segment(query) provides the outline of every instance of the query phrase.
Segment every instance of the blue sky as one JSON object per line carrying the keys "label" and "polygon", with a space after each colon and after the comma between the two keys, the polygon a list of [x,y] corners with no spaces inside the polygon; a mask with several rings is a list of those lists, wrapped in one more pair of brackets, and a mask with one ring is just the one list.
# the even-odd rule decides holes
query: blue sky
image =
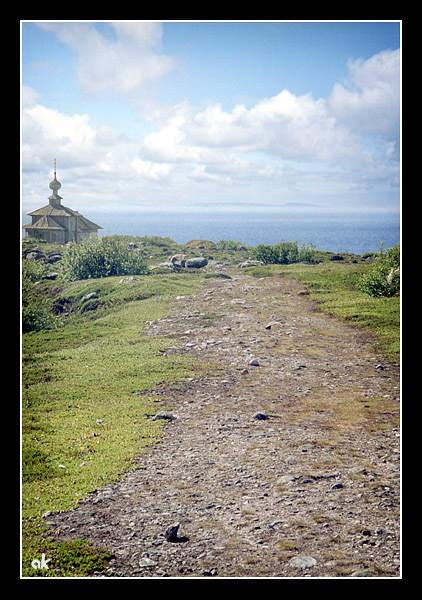
{"label": "blue sky", "polygon": [[90,212],[197,211],[218,210],[271,210],[360,211],[398,211],[400,206],[400,22],[219,22],[65,21],[37,22],[22,21],[22,209],[24,213],[46,204],[55,157],[63,203],[89,216]]}

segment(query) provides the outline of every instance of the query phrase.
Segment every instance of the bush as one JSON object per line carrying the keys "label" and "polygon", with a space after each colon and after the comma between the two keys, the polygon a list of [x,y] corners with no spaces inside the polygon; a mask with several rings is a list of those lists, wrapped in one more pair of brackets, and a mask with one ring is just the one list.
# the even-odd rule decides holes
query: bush
{"label": "bush", "polygon": [[219,250],[230,250],[234,251],[241,250],[246,250],[245,246],[242,242],[223,239],[216,243],[216,249]]}
{"label": "bush", "polygon": [[42,293],[37,284],[48,271],[50,267],[45,263],[23,259],[22,264],[22,310],[21,314],[22,320],[22,332],[25,333],[32,331],[37,331],[54,328],[58,325],[57,317],[50,312],[48,303]]}
{"label": "bush", "polygon": [[399,295],[400,291],[400,245],[398,244],[385,252],[382,246],[374,268],[367,274],[363,276],[360,282],[360,290],[365,293],[373,297],[390,297]]}
{"label": "bush", "polygon": [[112,237],[104,237],[99,239],[86,242],[80,245],[74,245],[67,249],[63,256],[62,263],[64,271],[64,278],[72,281],[80,279],[100,278],[112,276],[127,275],[138,275],[148,273],[148,269],[142,259],[140,253],[135,250],[130,250],[124,242]]}
{"label": "bush", "polygon": [[299,262],[314,262],[314,255],[315,247],[312,243],[308,248],[304,243],[299,250],[298,247],[297,242],[281,242],[274,245],[258,244],[252,251],[252,256],[255,260],[259,260],[265,264],[287,264]]}

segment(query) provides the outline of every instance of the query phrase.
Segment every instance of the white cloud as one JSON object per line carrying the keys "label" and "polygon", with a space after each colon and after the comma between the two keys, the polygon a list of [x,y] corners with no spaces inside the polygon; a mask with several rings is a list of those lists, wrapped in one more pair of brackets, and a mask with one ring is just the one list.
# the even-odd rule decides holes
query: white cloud
{"label": "white cloud", "polygon": [[22,117],[22,158],[24,167],[33,168],[46,162],[50,165],[52,158],[59,153],[62,157],[66,157],[66,161],[72,165],[85,164],[91,164],[97,152],[95,132],[89,124],[89,115],[77,115],[71,116],[65,115],[56,110],[39,105],[32,107],[24,109]]}
{"label": "white cloud", "polygon": [[150,103],[154,86],[170,71],[175,68],[176,64],[173,58],[156,52],[162,37],[162,28],[160,23],[142,22],[114,22],[109,24],[114,30],[115,38],[105,36],[88,23],[72,22],[64,23],[39,23],[40,26],[56,33],[60,40],[70,46],[78,57],[78,73],[80,85],[83,92],[95,97],[111,94],[129,100],[139,107]]}
{"label": "white cloud", "polygon": [[375,55],[366,61],[361,60],[349,61],[350,79],[345,82],[336,84],[328,100],[328,108],[338,121],[348,126],[352,127],[363,135],[380,135],[394,138],[398,134],[400,111],[400,50],[392,51],[388,50]]}
{"label": "white cloud", "polygon": [[40,95],[38,91],[31,87],[26,85],[22,85],[21,92],[21,96],[22,106],[31,106],[35,105],[38,101],[40,97]]}
{"label": "white cloud", "polygon": [[[238,104],[229,112],[223,110],[221,104],[212,104],[196,114],[186,105],[175,107],[174,115],[169,115],[158,131],[147,135],[142,142],[141,152],[143,159],[178,163],[192,163],[198,167],[193,172],[196,177],[204,179],[219,175],[226,165],[235,179],[240,177],[253,166],[253,175],[274,175],[274,160],[324,165],[328,169],[350,170],[367,181],[376,173],[385,175],[389,168],[397,176],[397,169],[386,164],[396,159],[399,132],[400,96],[399,57],[398,51],[385,51],[365,61],[349,61],[350,78],[347,84],[337,84],[329,98],[315,100],[311,94],[296,96],[286,89],[271,98],[264,98],[248,109],[244,105]],[[251,157],[235,170],[233,160],[235,156]],[[256,168],[258,155],[263,162],[268,161],[270,166],[263,164]]]}
{"label": "white cloud", "polygon": [[285,90],[272,98],[264,99],[248,110],[242,105],[238,105],[229,113],[222,110],[221,105],[217,104],[208,106],[205,110],[195,115],[178,116],[169,120],[160,131],[146,136],[143,143],[145,153],[152,159],[179,162],[221,162],[225,152],[238,152],[245,154],[258,152],[286,159],[309,161],[342,162],[346,164],[355,163],[358,155],[360,159],[364,150],[362,141],[346,128],[337,124],[335,118],[330,115],[323,100],[314,101],[311,95],[297,97]]}
{"label": "white cloud", "polygon": [[168,179],[173,167],[171,165],[164,163],[156,163],[149,161],[145,161],[138,159],[134,159],[131,163],[131,165],[137,174],[144,178],[157,181],[165,179]]}

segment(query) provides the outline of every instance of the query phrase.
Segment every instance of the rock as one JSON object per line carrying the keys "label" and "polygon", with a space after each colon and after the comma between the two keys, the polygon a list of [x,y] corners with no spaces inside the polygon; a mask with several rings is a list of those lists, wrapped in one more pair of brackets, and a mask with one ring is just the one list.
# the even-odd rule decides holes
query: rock
{"label": "rock", "polygon": [[158,412],[153,418],[154,421],[159,420],[166,420],[171,421],[176,419],[176,418],[173,414],[164,412]]}
{"label": "rock", "polygon": [[301,485],[304,484],[313,483],[315,482],[315,478],[311,476],[301,476],[300,478],[299,476],[297,483]]}
{"label": "rock", "polygon": [[344,260],[344,257],[338,254],[336,254],[330,257],[330,261],[340,261]]}
{"label": "rock", "polygon": [[221,273],[215,273],[205,276],[208,277],[212,277],[226,279],[233,279],[229,275]]}
{"label": "rock", "polygon": [[273,321],[269,323],[268,323],[266,327],[264,328],[268,330],[269,330],[274,326],[281,325],[281,323],[277,321]]}
{"label": "rock", "polygon": [[82,297],[80,302],[82,304],[92,299],[97,298],[98,298],[98,293],[96,292],[92,292]]}
{"label": "rock", "polygon": [[264,264],[260,261],[254,260],[247,260],[237,265],[238,268],[245,268],[255,266],[261,266]]}
{"label": "rock", "polygon": [[174,271],[180,271],[181,269],[181,267],[177,265],[170,262],[164,262],[154,266],[149,267],[151,268],[149,269],[156,269],[163,268],[168,269]]}
{"label": "rock", "polygon": [[315,448],[315,445],[313,444],[306,444],[299,447],[298,450],[302,452],[307,452]]}
{"label": "rock", "polygon": [[259,412],[255,414],[253,418],[256,420],[266,420],[268,419],[268,415],[264,413]]}
{"label": "rock", "polygon": [[170,526],[169,526],[165,533],[166,540],[171,543],[181,543],[186,542],[190,539],[185,536],[179,536],[177,535],[179,527],[180,527],[180,523],[176,523]]}
{"label": "rock", "polygon": [[277,485],[285,485],[294,482],[297,478],[293,475],[286,475],[279,477],[276,482]]}
{"label": "rock", "polygon": [[308,556],[297,556],[292,558],[289,562],[289,563],[292,567],[297,568],[303,569],[310,568],[316,565],[317,563],[316,559],[312,557]]}
{"label": "rock", "polygon": [[50,263],[54,263],[62,259],[62,254],[58,252],[54,252],[56,253],[49,254],[48,257],[48,262]]}
{"label": "rock", "polygon": [[34,250],[26,254],[25,257],[28,260],[41,260],[45,261],[47,260],[45,256],[41,251],[37,250],[34,249]]}
{"label": "rock", "polygon": [[169,256],[168,262],[174,265],[181,267],[185,267],[186,261],[186,255],[184,254],[176,254],[170,257]]}
{"label": "rock", "polygon": [[363,569],[361,570],[360,570],[353,572],[351,576],[354,577],[371,577],[376,576],[376,573],[370,569]]}
{"label": "rock", "polygon": [[138,564],[139,564],[140,567],[153,567],[157,565],[158,563],[150,559],[149,557],[145,556],[140,559]]}
{"label": "rock", "polygon": [[132,283],[134,281],[139,281],[139,279],[138,277],[130,276],[128,278],[122,279],[118,282],[121,283]]}
{"label": "rock", "polygon": [[186,260],[185,265],[188,268],[200,268],[204,267],[208,264],[208,260],[204,257],[197,257]]}
{"label": "rock", "polygon": [[255,359],[251,359],[249,363],[250,366],[257,366],[255,367],[259,366],[259,362],[258,360],[254,358]]}

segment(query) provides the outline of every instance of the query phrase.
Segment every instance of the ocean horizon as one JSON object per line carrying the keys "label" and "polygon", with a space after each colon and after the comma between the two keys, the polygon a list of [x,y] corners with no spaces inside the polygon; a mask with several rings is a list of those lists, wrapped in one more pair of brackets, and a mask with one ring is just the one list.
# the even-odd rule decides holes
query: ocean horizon
{"label": "ocean horizon", "polygon": [[273,244],[283,241],[297,241],[299,246],[314,244],[317,250],[362,254],[366,252],[379,252],[382,243],[388,249],[400,242],[400,215],[387,213],[329,214],[299,215],[295,214],[239,212],[207,212],[203,214],[195,213],[147,212],[143,214],[113,213],[93,213],[85,215],[103,227],[99,232],[100,236],[107,235],[155,236],[170,237],[180,245],[192,239],[205,239],[215,242],[225,239],[241,242],[246,245]]}
{"label": "ocean horizon", "polygon": [[[237,241],[246,245],[273,244],[284,241],[297,242],[299,246],[314,244],[317,250],[329,251],[337,253],[346,252],[360,255],[366,252],[379,252],[382,243],[385,248],[389,248],[400,242],[400,215],[396,213],[316,213],[290,212],[216,211],[192,212],[151,211],[130,213],[126,212],[102,212],[83,210],[82,214],[103,227],[99,232],[99,236],[110,235],[151,236],[169,237],[180,245],[192,239],[204,239],[217,242],[223,239]],[[22,225],[30,222],[30,218],[23,214]]]}

